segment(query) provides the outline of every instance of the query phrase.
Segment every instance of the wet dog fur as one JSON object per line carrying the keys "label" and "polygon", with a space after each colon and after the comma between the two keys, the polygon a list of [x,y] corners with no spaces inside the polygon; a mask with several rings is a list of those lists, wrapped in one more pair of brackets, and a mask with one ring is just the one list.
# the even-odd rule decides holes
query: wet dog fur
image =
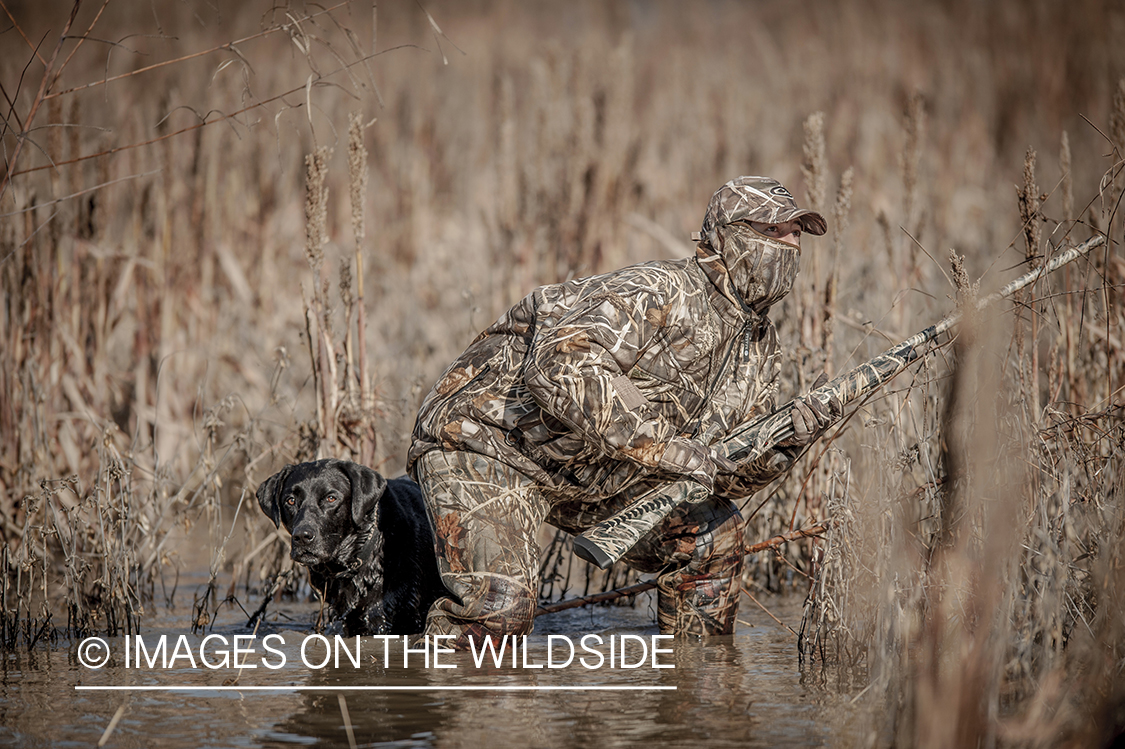
{"label": "wet dog fur", "polygon": [[417,483],[406,477],[389,480],[371,469],[348,461],[329,459],[287,466],[258,486],[257,497],[262,510],[276,526],[282,525],[292,534],[291,558],[309,568],[311,585],[323,594],[331,620],[339,620],[346,635],[411,634],[422,631],[430,604],[447,593],[439,577],[430,525]]}

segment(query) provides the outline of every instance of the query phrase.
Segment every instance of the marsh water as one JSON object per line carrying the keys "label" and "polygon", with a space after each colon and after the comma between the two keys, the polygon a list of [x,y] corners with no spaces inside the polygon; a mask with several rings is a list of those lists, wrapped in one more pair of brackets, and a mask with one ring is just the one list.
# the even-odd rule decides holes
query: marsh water
{"label": "marsh water", "polygon": [[[157,611],[141,633],[143,652],[131,638],[127,669],[125,638],[105,638],[111,657],[101,669],[86,667],[81,659],[98,655],[76,642],[5,655],[0,679],[0,746],[96,746],[117,717],[104,746],[222,747],[359,746],[418,747],[501,747],[732,746],[834,746],[855,744],[858,719],[850,703],[862,685],[843,686],[817,666],[799,667],[795,637],[745,598],[736,635],[705,644],[655,641],[653,600],[642,596],[635,607],[583,608],[541,617],[513,665],[509,650],[499,667],[489,655],[478,665],[472,653],[440,653],[427,666],[422,653],[404,653],[402,642],[362,638],[358,668],[348,656],[357,647],[351,638],[339,662],[314,668],[328,653],[322,640],[307,641],[315,612],[310,605],[281,605],[253,640],[233,638],[250,635],[244,614],[226,608],[206,634],[217,635],[206,643],[189,633],[190,605]],[[763,601],[777,617],[796,629],[801,616],[799,595]],[[212,668],[238,644],[244,649],[239,661],[256,668]],[[164,668],[156,648],[166,634],[163,658],[175,658]],[[570,642],[576,646],[574,659],[561,668],[546,668],[566,662]]]}

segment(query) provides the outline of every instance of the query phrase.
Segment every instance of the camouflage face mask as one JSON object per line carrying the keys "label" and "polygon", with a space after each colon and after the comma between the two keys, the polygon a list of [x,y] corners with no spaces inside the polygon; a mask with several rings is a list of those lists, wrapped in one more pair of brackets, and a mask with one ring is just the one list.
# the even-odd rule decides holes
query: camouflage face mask
{"label": "camouflage face mask", "polygon": [[795,282],[799,266],[799,249],[793,245],[760,235],[747,224],[740,222],[718,227],[715,231],[719,252],[728,271],[732,284],[747,305],[759,313],[763,312],[790,292]]}

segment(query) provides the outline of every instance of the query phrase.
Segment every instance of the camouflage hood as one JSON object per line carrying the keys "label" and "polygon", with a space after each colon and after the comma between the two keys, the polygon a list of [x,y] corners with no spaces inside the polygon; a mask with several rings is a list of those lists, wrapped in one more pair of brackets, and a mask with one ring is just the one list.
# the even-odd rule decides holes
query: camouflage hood
{"label": "camouflage hood", "polygon": [[777,223],[798,220],[803,230],[816,235],[823,235],[827,227],[825,219],[814,211],[798,208],[791,194],[777,181],[763,177],[739,177],[727,183],[712,196],[704,218],[701,234],[700,263],[716,285],[743,308],[762,314],[791,290],[798,271],[800,250],[792,245],[763,236],[752,229],[748,222]]}

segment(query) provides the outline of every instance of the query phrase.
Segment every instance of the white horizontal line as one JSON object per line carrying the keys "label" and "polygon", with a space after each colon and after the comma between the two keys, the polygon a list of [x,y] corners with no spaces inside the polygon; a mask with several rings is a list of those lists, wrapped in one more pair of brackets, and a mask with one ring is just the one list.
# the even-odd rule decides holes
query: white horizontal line
{"label": "white horizontal line", "polygon": [[331,692],[348,691],[659,691],[676,690],[677,686],[611,686],[607,685],[527,686],[482,685],[462,686],[361,686],[264,686],[260,685],[244,686],[233,685],[211,686],[187,685],[183,686],[121,685],[100,685],[94,686],[76,685],[74,690],[91,691],[233,691],[241,692],[254,691],[327,691]]}

